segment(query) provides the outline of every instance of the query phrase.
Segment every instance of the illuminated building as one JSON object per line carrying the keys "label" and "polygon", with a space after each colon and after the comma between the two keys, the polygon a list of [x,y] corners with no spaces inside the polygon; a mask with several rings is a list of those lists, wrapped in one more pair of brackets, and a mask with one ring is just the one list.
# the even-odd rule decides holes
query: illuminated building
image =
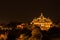
{"label": "illuminated building", "polygon": [[18,40],[28,40],[28,36],[24,35],[26,34],[22,34],[17,38],[15,39]]}
{"label": "illuminated building", "polygon": [[17,26],[18,29],[21,29],[19,28],[23,29],[25,25],[23,22],[22,24],[18,25]]}
{"label": "illuminated building", "polygon": [[9,34],[6,33],[4,34],[0,34],[0,40],[7,40],[7,35]]}
{"label": "illuminated building", "polygon": [[40,27],[41,30],[48,30],[51,26],[52,28],[53,22],[50,20],[52,19],[46,18],[43,16],[43,13],[41,13],[41,16],[37,17],[39,18],[34,18],[30,24],[33,24],[39,27]]}

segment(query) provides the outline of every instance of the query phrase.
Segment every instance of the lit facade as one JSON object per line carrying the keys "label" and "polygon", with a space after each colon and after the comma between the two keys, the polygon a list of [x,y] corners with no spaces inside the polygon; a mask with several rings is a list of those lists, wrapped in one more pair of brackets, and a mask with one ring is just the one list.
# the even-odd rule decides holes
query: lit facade
{"label": "lit facade", "polygon": [[47,30],[51,27],[52,27],[53,22],[50,20],[52,19],[46,18],[43,16],[43,13],[40,14],[42,15],[37,18],[34,18],[30,24],[33,24],[39,26],[41,30]]}

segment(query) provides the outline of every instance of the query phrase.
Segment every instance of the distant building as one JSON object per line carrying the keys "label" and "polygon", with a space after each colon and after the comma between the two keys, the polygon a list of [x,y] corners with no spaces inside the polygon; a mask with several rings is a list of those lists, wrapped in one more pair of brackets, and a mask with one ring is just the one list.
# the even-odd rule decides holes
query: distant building
{"label": "distant building", "polygon": [[17,25],[18,30],[19,29],[23,29],[25,25],[24,23]]}
{"label": "distant building", "polygon": [[30,24],[33,24],[40,27],[41,30],[48,30],[51,26],[52,28],[53,23],[50,18],[45,18],[43,15],[43,13],[40,14],[42,15],[37,18],[34,18]]}

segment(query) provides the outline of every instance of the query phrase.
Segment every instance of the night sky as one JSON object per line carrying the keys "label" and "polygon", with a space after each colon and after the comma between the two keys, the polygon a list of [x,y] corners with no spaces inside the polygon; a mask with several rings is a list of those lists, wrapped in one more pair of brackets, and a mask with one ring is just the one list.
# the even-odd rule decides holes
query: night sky
{"label": "night sky", "polygon": [[12,21],[20,21],[27,22],[31,21],[34,17],[36,17],[40,16],[40,14],[42,11],[45,17],[49,17],[54,21],[59,21],[60,23],[59,19],[60,21],[60,1],[54,1],[56,0],[52,1],[50,0],[49,2],[48,0],[42,1],[44,0],[40,1],[28,1],[24,0],[26,1],[22,0],[23,1],[20,1],[16,2],[18,1],[5,3],[3,2],[4,3],[0,3],[0,23],[6,23]]}

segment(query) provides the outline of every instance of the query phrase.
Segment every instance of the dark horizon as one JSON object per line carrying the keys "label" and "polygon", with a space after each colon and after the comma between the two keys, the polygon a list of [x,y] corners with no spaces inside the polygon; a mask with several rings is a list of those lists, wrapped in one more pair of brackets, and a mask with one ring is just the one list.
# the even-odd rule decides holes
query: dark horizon
{"label": "dark horizon", "polygon": [[59,19],[60,21],[59,17],[60,19],[60,1],[50,1],[52,0],[48,1],[44,0],[46,1],[33,1],[35,2],[29,1],[23,1],[21,2],[20,0],[20,3],[0,3],[1,4],[0,7],[0,23],[4,23],[12,21],[20,21],[27,22],[31,21],[34,17],[36,17],[40,16],[40,13],[43,12],[44,16],[47,17],[48,17],[54,21],[56,21],[60,22]]}

